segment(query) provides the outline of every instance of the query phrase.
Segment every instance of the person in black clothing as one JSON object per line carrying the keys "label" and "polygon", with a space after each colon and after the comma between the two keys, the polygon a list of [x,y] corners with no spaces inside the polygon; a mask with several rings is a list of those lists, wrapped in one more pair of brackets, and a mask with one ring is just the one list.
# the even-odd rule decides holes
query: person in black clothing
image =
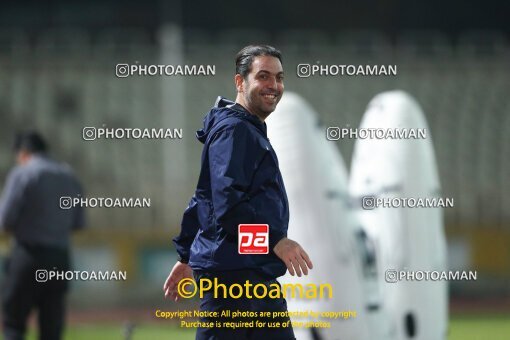
{"label": "person in black clothing", "polygon": [[78,195],[82,193],[81,186],[69,166],[55,161],[48,156],[46,143],[37,132],[25,132],[17,135],[14,145],[17,164],[8,175],[0,202],[0,227],[13,236],[13,249],[5,264],[5,278],[2,287],[3,331],[6,340],[24,339],[28,317],[32,309],[37,308],[38,314],[40,340],[60,340],[64,325],[65,311],[65,296],[68,283],[64,280],[49,280],[48,272],[53,270],[64,271],[70,270],[70,238],[71,232],[84,226],[83,211],[78,207],[66,210],[60,208],[61,197]]}

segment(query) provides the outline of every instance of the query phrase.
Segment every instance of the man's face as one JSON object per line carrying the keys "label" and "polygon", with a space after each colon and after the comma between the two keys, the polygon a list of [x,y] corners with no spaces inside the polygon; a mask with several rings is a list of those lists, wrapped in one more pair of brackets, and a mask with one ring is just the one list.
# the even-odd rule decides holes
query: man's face
{"label": "man's face", "polygon": [[24,165],[30,160],[31,156],[32,155],[28,152],[24,150],[21,150],[16,153],[16,163],[19,165]]}
{"label": "man's face", "polygon": [[254,58],[251,66],[251,70],[246,79],[242,80],[241,92],[243,96],[246,109],[263,120],[269,116],[275,109],[282,96],[284,88],[283,79],[283,69],[281,63],[278,58],[270,56],[259,56]]}

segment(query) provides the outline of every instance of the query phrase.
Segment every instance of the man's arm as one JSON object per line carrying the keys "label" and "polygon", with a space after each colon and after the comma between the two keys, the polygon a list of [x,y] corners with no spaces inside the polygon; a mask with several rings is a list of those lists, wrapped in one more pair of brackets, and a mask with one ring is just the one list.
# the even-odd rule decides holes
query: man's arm
{"label": "man's arm", "polygon": [[[85,222],[84,209],[80,206],[78,206],[73,208],[73,212],[75,213],[73,223],[72,230],[80,230],[84,228],[85,226]],[[82,187],[78,180],[74,180],[76,181],[76,193],[77,197],[78,195],[82,197],[84,196],[83,192]]]}
{"label": "man's arm", "polygon": [[176,302],[179,298],[179,295],[177,291],[177,287],[180,281],[185,278],[193,278],[192,274],[192,270],[188,263],[190,255],[190,251],[191,245],[199,229],[199,223],[197,215],[197,203],[195,195],[191,199],[188,206],[184,212],[181,224],[181,231],[179,235],[173,239],[178,255],[178,260],[170,272],[163,286],[163,290],[166,298],[169,297]]}
{"label": "man's arm", "polygon": [[179,295],[177,291],[177,286],[180,281],[185,278],[192,278],[192,270],[188,264],[190,253],[190,248],[193,241],[199,228],[199,223],[197,215],[197,203],[196,198],[194,195],[190,201],[188,206],[183,215],[181,226],[181,231],[179,235],[173,239],[175,245],[177,250],[179,259],[171,271],[164,284],[163,289],[165,296],[170,298],[175,301],[179,300]]}
{"label": "man's arm", "polygon": [[181,230],[179,235],[173,239],[173,241],[179,256],[179,261],[183,263],[188,263],[190,255],[190,251],[191,245],[199,229],[199,223],[197,215],[197,203],[196,198],[197,197],[193,196],[190,201],[188,206],[183,214],[183,218],[181,224]]}
{"label": "man's arm", "polygon": [[12,231],[16,225],[23,206],[26,184],[21,175],[22,175],[19,168],[15,168],[9,173],[3,193],[0,202],[0,227],[4,230]]}

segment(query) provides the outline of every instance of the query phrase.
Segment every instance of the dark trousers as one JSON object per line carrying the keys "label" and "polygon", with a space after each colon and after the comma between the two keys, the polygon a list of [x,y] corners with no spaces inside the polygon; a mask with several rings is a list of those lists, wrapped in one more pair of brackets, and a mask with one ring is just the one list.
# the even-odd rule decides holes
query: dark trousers
{"label": "dark trousers", "polygon": [[[277,298],[266,297],[261,299],[252,297],[252,298],[241,297],[237,299],[231,298],[223,298],[223,294],[222,290],[218,290],[219,293],[216,299],[212,290],[205,292],[200,304],[200,311],[216,311],[221,315],[222,311],[229,311],[232,313],[237,311],[266,312],[283,312],[287,311],[287,306],[286,301],[283,297]],[[245,327],[233,329],[234,328],[216,327],[208,328],[200,327],[197,329],[196,340],[246,340],[250,339],[275,340],[295,340],[293,329],[291,326],[285,328],[256,327],[250,328]],[[277,280],[268,280],[261,277],[252,270],[241,270],[228,272],[214,273],[194,272],[196,282],[202,278],[206,278],[213,281],[216,276],[218,283],[224,284],[228,287],[232,284],[236,283],[244,285],[247,279],[254,286],[261,283],[267,286],[269,291],[272,284],[279,284]],[[235,324],[241,321],[245,322],[258,321],[268,323],[280,322],[280,324],[290,320],[288,317],[271,318],[263,317],[253,317],[233,318],[231,313],[231,317],[209,318],[200,318],[200,322],[218,322],[222,323],[227,322]],[[250,295],[254,296],[252,290]]]}
{"label": "dark trousers", "polygon": [[44,276],[40,272],[36,279],[36,271],[41,270],[65,271],[70,269],[69,251],[65,249],[52,248],[17,244],[5,264],[5,278],[2,287],[3,331],[6,340],[17,340],[24,339],[26,328],[27,320],[32,309],[38,309],[39,339],[44,340],[56,340],[61,339],[65,316],[65,297],[68,285],[65,280],[51,280],[44,282]]}

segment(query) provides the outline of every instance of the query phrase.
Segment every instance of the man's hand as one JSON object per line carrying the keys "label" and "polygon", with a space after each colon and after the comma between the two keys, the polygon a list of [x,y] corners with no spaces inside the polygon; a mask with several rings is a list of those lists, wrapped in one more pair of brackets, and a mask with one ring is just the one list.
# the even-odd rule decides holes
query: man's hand
{"label": "man's hand", "polygon": [[185,278],[193,278],[192,271],[191,267],[187,264],[182,263],[178,261],[174,266],[164,284],[163,289],[165,293],[165,298],[169,297],[173,300],[177,302],[180,297],[177,291],[177,286],[180,281]]}
{"label": "man's hand", "polygon": [[312,270],[313,265],[308,255],[302,247],[296,242],[287,238],[283,238],[276,244],[273,250],[276,255],[285,263],[288,269],[290,274],[294,276],[295,272],[300,278],[302,271],[306,276],[308,273],[308,268]]}

